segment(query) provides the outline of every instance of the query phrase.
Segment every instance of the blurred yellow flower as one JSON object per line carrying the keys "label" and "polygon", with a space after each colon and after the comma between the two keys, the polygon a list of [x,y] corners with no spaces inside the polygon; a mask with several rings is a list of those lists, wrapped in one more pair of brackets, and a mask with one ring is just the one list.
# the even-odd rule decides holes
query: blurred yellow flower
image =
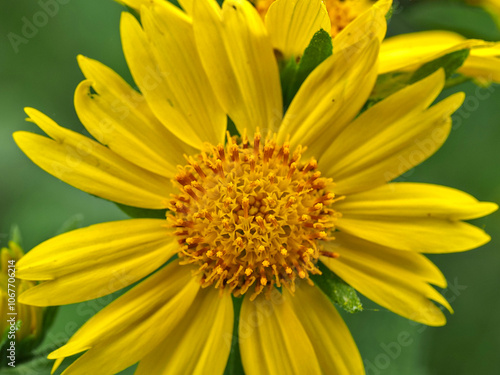
{"label": "blurred yellow flower", "polygon": [[[139,362],[136,374],[223,373],[229,356],[234,320],[232,296],[243,298],[237,331],[243,365],[246,374],[364,374],[363,365],[353,339],[332,303],[310,279],[321,263],[375,302],[401,315],[429,325],[444,325],[445,316],[432,300],[452,310],[447,301],[430,285],[447,286],[441,271],[420,253],[443,253],[469,250],[489,241],[487,233],[462,221],[483,216],[498,208],[494,203],[482,203],[465,193],[446,187],[414,183],[387,183],[431,156],[442,144],[451,130],[451,116],[465,97],[458,93],[432,105],[445,84],[441,70],[381,101],[359,115],[375,84],[380,43],[385,34],[385,6],[374,6],[343,29],[334,39],[333,54],[314,70],[304,82],[284,115],[278,66],[273,49],[273,37],[252,5],[242,0],[226,0],[221,10],[214,0],[181,1],[186,13],[163,0],[142,1],[139,23],[129,12],[122,15],[121,28],[124,53],[140,94],[108,67],[80,55],[79,64],[86,78],[75,91],[75,105],[78,116],[95,141],[64,128],[33,108],[25,112],[50,138],[26,132],[15,132],[16,143],[39,167],[83,191],[121,204],[150,209],[169,209],[166,219],[136,219],[99,224],[60,235],[36,247],[18,265],[18,277],[43,282],[22,295],[22,301],[39,306],[69,304],[100,297],[143,280],[92,318],[64,346],[50,354],[58,366],[65,357],[84,352],[63,374],[112,374]],[[321,8],[320,1],[302,2],[303,12],[286,12],[280,20],[296,28],[305,25],[302,16]],[[227,136],[227,115],[234,123],[241,136]],[[294,0],[280,0],[284,10],[295,5]]]}
{"label": "blurred yellow flower", "polygon": [[[7,341],[9,342],[13,340],[14,330],[10,328],[17,326],[18,330],[15,333],[15,340],[18,344],[26,339],[35,340],[42,334],[42,328],[43,308],[39,307],[26,305],[18,302],[18,296],[22,293],[35,286],[35,282],[17,279],[15,278],[15,264],[23,257],[24,253],[18,244],[13,241],[9,241],[8,247],[3,247],[0,252],[0,310],[1,314],[0,329],[1,334],[5,334],[6,331],[9,331]],[[16,323],[11,325],[11,321]]]}

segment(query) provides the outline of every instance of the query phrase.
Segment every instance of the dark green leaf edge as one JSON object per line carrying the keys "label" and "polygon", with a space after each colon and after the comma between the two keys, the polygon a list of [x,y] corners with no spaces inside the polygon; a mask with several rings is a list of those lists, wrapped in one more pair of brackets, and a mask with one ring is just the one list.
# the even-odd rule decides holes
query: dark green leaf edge
{"label": "dark green leaf edge", "polygon": [[354,288],[346,283],[329,269],[321,262],[318,262],[317,266],[322,273],[321,275],[312,275],[311,279],[333,303],[339,306],[347,312],[352,313],[359,312],[363,310],[362,304]]}

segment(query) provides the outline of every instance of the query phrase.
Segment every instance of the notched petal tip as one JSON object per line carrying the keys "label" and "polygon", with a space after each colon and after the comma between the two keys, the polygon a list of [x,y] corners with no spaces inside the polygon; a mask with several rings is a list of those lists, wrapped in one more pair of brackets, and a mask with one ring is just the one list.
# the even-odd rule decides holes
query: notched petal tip
{"label": "notched petal tip", "polygon": [[34,123],[36,123],[34,119],[32,118],[40,115],[44,115],[41,112],[34,108],[30,107],[24,107],[24,111],[28,116],[28,118],[26,118],[26,121]]}

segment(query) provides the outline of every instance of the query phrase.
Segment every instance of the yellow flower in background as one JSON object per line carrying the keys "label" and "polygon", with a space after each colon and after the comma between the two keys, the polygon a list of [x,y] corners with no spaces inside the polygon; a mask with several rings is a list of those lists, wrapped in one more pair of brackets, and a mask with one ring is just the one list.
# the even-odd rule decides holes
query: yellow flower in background
{"label": "yellow flower in background", "polygon": [[[467,194],[450,188],[420,183],[387,183],[431,156],[444,142],[451,129],[451,114],[463,103],[463,93],[455,94],[431,106],[443,87],[445,78],[442,70],[391,95],[359,115],[376,82],[380,43],[385,34],[385,13],[390,2],[382,1],[358,17],[334,38],[333,55],[316,68],[302,85],[284,115],[278,66],[273,49],[275,26],[266,28],[254,6],[242,0],[226,0],[221,10],[213,0],[181,1],[186,13],[164,1],[123,1],[129,5],[140,4],[140,24],[129,12],[122,15],[121,32],[125,56],[140,94],[109,68],[81,55],[78,62],[86,78],[75,91],[75,109],[83,124],[96,141],[66,129],[32,108],[25,112],[50,138],[27,132],[15,132],[16,144],[41,168],[80,190],[121,204],[150,209],[169,209],[166,219],[135,219],[99,224],[57,236],[32,249],[18,264],[18,278],[43,282],[23,294],[20,301],[38,306],[69,304],[97,298],[142,280],[84,324],[66,344],[49,355],[59,365],[64,358],[84,352],[63,374],[112,374],[139,362],[136,374],[204,373],[223,374],[229,354],[234,318],[232,296],[243,298],[238,327],[239,347],[246,374],[364,374],[362,362],[352,337],[332,303],[309,278],[319,274],[320,262],[373,301],[403,316],[428,325],[444,325],[445,316],[432,300],[452,310],[448,303],[430,284],[446,287],[444,276],[422,253],[443,253],[469,250],[490,241],[486,232],[462,221],[488,215],[498,207],[492,203],[482,203]],[[302,16],[321,8],[321,1],[280,0],[282,9],[300,4],[279,20],[294,29],[305,26]],[[227,115],[234,123],[241,136],[227,136]]]}
{"label": "yellow flower in background", "polygon": [[[379,58],[379,74],[403,71],[414,71],[424,64],[452,52],[464,49],[469,49],[471,53],[457,72],[475,79],[484,84],[491,82],[500,83],[500,44],[476,40],[469,40],[455,33],[446,31],[429,31],[404,34],[389,38],[382,43]],[[330,0],[317,4],[316,8],[306,5],[301,1],[295,0],[293,8],[282,5],[288,0],[256,0],[256,6],[266,20],[266,24],[273,38],[273,46],[282,53],[285,59],[301,56],[318,27],[330,32],[333,37],[348,24],[358,17],[367,9],[375,5],[388,10],[392,2],[382,1],[354,0]],[[305,18],[309,20],[298,27],[289,27],[288,23],[293,17],[294,12],[300,14],[304,12],[303,8],[307,8],[308,13]],[[366,30],[358,30],[359,34]]]}
{"label": "yellow flower in background", "polygon": [[[24,280],[16,280],[12,282],[15,277],[15,265],[24,255],[23,251],[17,243],[10,241],[7,247],[3,247],[0,251],[0,310],[1,314],[0,329],[1,335],[8,331],[7,338],[7,342],[13,341],[11,335],[12,332],[10,320],[17,322],[13,325],[19,329],[15,333],[15,341],[19,344],[27,339],[32,340],[37,340],[42,334],[42,321],[44,308],[35,306],[31,306],[19,303],[17,297],[22,293],[35,286],[35,282]],[[16,353],[19,357],[24,353]]]}

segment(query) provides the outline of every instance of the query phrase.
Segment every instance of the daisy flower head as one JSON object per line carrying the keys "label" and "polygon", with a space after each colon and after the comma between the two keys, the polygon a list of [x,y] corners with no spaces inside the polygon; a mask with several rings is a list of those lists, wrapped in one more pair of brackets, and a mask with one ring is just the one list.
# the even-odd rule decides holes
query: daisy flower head
{"label": "daisy flower head", "polygon": [[0,332],[2,336],[1,349],[7,354],[0,362],[0,367],[15,366],[16,362],[24,361],[32,356],[32,351],[41,343],[50,324],[51,315],[47,308],[22,304],[16,299],[19,295],[29,289],[34,287],[37,283],[27,280],[21,280],[16,278],[16,263],[25,255],[19,244],[18,231],[13,231],[17,235],[8,242],[7,246],[0,248],[0,316],[2,320],[0,322]]}
{"label": "daisy flower head", "polygon": [[[76,113],[94,140],[66,129],[32,108],[25,112],[50,138],[26,132],[15,133],[16,144],[41,168],[80,190],[123,205],[153,210],[161,215],[94,225],[55,237],[34,248],[18,265],[18,277],[43,282],[22,295],[21,301],[39,306],[71,304],[99,297],[139,282],[92,318],[62,347],[48,355],[59,365],[65,357],[83,353],[63,374],[113,374],[138,362],[136,374],[223,373],[230,353],[232,337],[237,337],[245,374],[364,374],[362,361],[348,329],[325,293],[312,281],[333,272],[364,295],[396,313],[427,325],[443,325],[446,318],[432,300],[452,310],[448,303],[430,284],[445,287],[444,275],[420,253],[442,253],[470,250],[490,240],[486,232],[462,221],[483,216],[498,208],[492,203],[482,203],[464,192],[436,185],[389,182],[431,156],[444,142],[451,128],[451,114],[463,103],[461,92],[432,105],[445,83],[441,69],[363,111],[378,75],[377,63],[389,1],[380,1],[343,29],[333,40],[332,54],[309,74],[285,111],[279,66],[273,45],[278,28],[266,27],[253,4],[242,0],[226,0],[221,8],[214,0],[181,1],[183,10],[161,0],[123,1],[140,11],[140,22],[128,12],[122,15],[121,30],[124,53],[138,90],[134,89],[108,67],[81,55],[78,60],[86,79],[75,90]],[[305,27],[302,16],[323,8],[320,1],[278,0],[291,31]],[[311,36],[321,28],[321,22],[313,22]]]}

